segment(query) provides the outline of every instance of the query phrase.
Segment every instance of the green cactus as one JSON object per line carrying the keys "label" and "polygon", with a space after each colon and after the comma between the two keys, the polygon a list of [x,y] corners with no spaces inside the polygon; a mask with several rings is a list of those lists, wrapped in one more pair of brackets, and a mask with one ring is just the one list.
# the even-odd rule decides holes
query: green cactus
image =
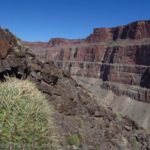
{"label": "green cactus", "polygon": [[70,135],[67,140],[67,143],[70,145],[79,146],[80,144],[80,139],[78,135],[76,134],[72,134],[74,135]]}
{"label": "green cactus", "polygon": [[23,149],[28,150],[32,150],[36,149],[43,150],[53,150],[58,149],[57,146],[57,141],[56,130],[54,126],[52,115],[53,111],[52,107],[50,107],[42,92],[39,91],[34,84],[27,80],[20,80],[13,78],[9,78],[6,82],[0,83],[0,149],[17,150]]}

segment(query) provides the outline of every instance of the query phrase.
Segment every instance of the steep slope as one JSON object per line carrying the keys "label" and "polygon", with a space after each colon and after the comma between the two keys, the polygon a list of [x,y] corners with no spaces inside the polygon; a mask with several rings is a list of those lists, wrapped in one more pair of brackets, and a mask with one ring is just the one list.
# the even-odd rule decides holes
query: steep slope
{"label": "steep slope", "polygon": [[[127,149],[132,150],[150,150],[149,137],[144,130],[137,125],[132,121],[125,117],[112,113],[112,111],[97,104],[96,100],[89,95],[85,89],[77,84],[69,75],[58,69],[54,66],[52,62],[44,62],[40,61],[31,53],[29,49],[20,45],[14,36],[5,30],[0,29],[8,34],[5,40],[6,42],[9,34],[16,40],[11,44],[11,48],[5,48],[10,52],[6,54],[4,58],[0,57],[2,62],[7,61],[7,66],[0,67],[4,70],[0,72],[1,80],[5,81],[5,76],[9,70],[9,75],[13,75],[19,78],[23,77],[24,79],[28,78],[37,84],[37,87],[46,94],[49,104],[54,106],[55,110],[54,116],[55,120],[60,136],[60,142],[62,149],[67,150],[77,149],[84,150],[93,150],[97,149],[108,150],[108,149],[113,150]],[[75,144],[72,147],[71,144]]]}
{"label": "steep slope", "polygon": [[[149,69],[150,61],[150,21],[138,21],[127,25],[111,28],[98,28],[94,29],[93,33],[85,39],[79,40],[69,40],[56,38],[51,40],[43,45],[39,49],[36,43],[32,43],[24,42],[24,44],[32,48],[38,57],[54,61],[57,66],[71,73],[72,75],[77,76],[100,78],[104,81],[102,88],[110,89],[118,95],[126,95],[134,99],[145,102],[150,103],[150,73]],[[118,88],[121,84],[122,89]],[[132,87],[129,85],[133,85]]]}
{"label": "steep slope", "polygon": [[113,112],[118,113],[124,116],[128,116],[131,120],[135,121],[138,125],[143,127],[149,134],[150,132],[150,104],[139,101],[137,101],[126,96],[116,96],[112,91],[104,89],[102,89],[99,87],[102,81],[98,79],[94,78],[89,78],[91,79],[85,77],[73,76],[79,84],[85,86],[87,90],[91,91],[91,93],[97,101],[98,104],[106,106],[112,108]]}

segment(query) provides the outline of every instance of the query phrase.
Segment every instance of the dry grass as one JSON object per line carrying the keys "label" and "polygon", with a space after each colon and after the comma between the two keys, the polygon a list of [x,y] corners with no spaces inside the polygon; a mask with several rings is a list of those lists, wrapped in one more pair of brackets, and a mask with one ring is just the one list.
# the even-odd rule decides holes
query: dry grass
{"label": "dry grass", "polygon": [[[29,81],[25,80],[18,80],[14,78],[9,78],[6,82],[2,83],[0,83],[0,149],[5,146],[4,150],[5,149],[14,150],[26,149],[24,150],[32,150],[37,149],[42,150],[46,149],[46,150],[50,149],[51,150],[57,149],[57,140],[55,132],[55,129],[52,116],[53,111],[52,107],[50,107],[43,94],[38,90],[34,84]],[[7,145],[8,148],[6,148]]]}

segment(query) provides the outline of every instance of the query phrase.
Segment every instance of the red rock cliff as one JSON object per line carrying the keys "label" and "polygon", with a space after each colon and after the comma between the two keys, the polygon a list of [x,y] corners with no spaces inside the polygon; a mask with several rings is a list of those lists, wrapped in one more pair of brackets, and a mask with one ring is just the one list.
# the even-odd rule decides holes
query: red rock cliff
{"label": "red rock cliff", "polygon": [[113,28],[98,28],[94,29],[94,31],[86,40],[89,42],[98,42],[111,40],[126,39],[135,39],[150,38],[150,21],[137,21],[139,22],[134,22],[130,24],[125,26],[121,26]]}
{"label": "red rock cliff", "polygon": [[[150,21],[138,21],[127,25],[113,28],[96,28],[90,36],[83,40],[74,40],[56,39],[52,40],[48,43],[46,48],[43,47],[42,52],[37,51],[36,44],[31,44],[33,49],[39,57],[44,58],[50,59],[54,61],[56,65],[65,70],[69,71],[72,75],[89,77],[100,78],[104,81],[103,87],[110,89],[119,95],[124,94],[129,96],[135,99],[143,101],[150,102],[150,47]],[[120,84],[124,86],[124,90],[118,88]],[[25,44],[30,46],[27,42]]]}

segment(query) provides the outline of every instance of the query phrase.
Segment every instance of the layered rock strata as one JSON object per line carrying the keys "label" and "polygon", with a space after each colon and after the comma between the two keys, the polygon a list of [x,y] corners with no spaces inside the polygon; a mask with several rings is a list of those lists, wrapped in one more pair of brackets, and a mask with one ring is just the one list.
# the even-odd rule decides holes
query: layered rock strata
{"label": "layered rock strata", "polygon": [[[77,40],[53,39],[43,45],[42,44],[39,50],[35,43],[24,42],[27,46],[31,47],[38,57],[46,59],[51,60],[59,67],[69,72],[73,75],[79,76],[99,78],[103,80],[104,82],[102,86],[104,88],[110,89],[118,95],[122,95],[123,94],[140,101],[150,102],[150,89],[149,91],[150,85],[150,21],[138,21],[127,25],[111,28],[96,28],[92,34],[85,39]],[[121,84],[122,88],[119,88]]]}

